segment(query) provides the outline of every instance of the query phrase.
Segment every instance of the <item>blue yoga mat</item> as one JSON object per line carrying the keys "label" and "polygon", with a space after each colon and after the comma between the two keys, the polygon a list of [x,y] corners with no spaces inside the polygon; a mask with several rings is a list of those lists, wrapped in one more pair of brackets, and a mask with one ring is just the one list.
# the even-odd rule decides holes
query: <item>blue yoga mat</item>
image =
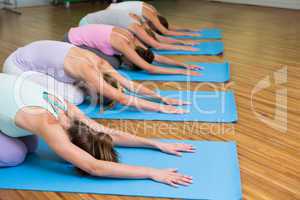
{"label": "blue yoga mat", "polygon": [[205,28],[198,31],[194,32],[191,33],[198,33],[202,35],[200,36],[172,36],[172,38],[181,39],[196,39],[194,40],[203,39],[221,39],[222,37],[222,30],[217,28]]}
{"label": "blue yoga mat", "polygon": [[[187,82],[226,82],[230,80],[230,66],[228,62],[220,63],[206,63],[192,62],[188,62],[191,64],[204,67],[204,69],[198,71],[203,75],[199,76],[192,76],[178,75],[156,74],[151,74],[146,71],[141,71],[123,70],[119,70],[119,72],[129,79],[134,80],[143,81],[141,80],[154,81],[166,81]],[[154,64],[156,65],[164,67],[171,67],[175,68],[176,66],[165,65],[159,64]],[[181,67],[181,69],[185,69],[183,68]]]}
{"label": "blue yoga mat", "polygon": [[[53,153],[44,142],[41,142],[37,153],[29,155],[23,164],[16,167],[6,168],[0,168],[0,189],[36,190],[45,191],[86,193],[120,195],[188,199],[237,200],[242,199],[241,190],[241,186],[236,144],[233,142],[183,141],[192,144],[199,150],[195,153],[187,153],[180,157],[165,154],[151,149],[121,148],[116,148],[120,155],[122,163],[160,168],[176,168],[181,172],[194,177],[193,178],[194,183],[187,187],[182,186],[175,188],[149,180],[138,180],[106,179],[98,177],[87,177],[79,176],[75,171],[72,165],[62,160]],[[184,142],[176,140],[164,140],[171,142]]]}
{"label": "blue yoga mat", "polygon": [[160,55],[219,55],[223,53],[224,51],[224,46],[223,42],[219,41],[215,41],[211,42],[202,42],[192,47],[197,48],[199,48],[199,51],[192,51],[174,50],[164,50],[152,49],[153,52]]}
{"label": "blue yoga mat", "polygon": [[80,104],[80,109],[90,117],[96,119],[117,119],[140,120],[149,120],[172,121],[194,121],[217,122],[236,122],[238,118],[237,115],[237,111],[233,92],[231,91],[223,92],[225,91],[194,91],[196,92],[188,91],[158,91],[161,95],[166,97],[175,98],[190,102],[193,104],[183,106],[181,107],[191,112],[184,114],[170,114],[148,111],[141,111],[135,108],[131,107],[126,107],[120,104],[115,105],[115,107],[102,113],[98,112],[100,111],[99,105],[96,106],[87,104]]}

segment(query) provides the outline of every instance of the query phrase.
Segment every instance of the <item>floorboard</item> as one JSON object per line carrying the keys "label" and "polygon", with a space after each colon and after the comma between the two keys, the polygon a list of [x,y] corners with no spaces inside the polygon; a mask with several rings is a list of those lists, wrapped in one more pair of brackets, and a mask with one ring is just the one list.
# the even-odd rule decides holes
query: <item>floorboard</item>
{"label": "floorboard", "polygon": [[[196,28],[202,25],[212,24],[224,30],[225,53],[222,57],[192,56],[176,56],[178,60],[193,61],[216,61],[229,60],[232,66],[231,70],[232,78],[231,82],[226,84],[215,84],[159,83],[158,86],[163,89],[172,89],[210,90],[215,88],[222,90],[230,88],[235,91],[240,121],[236,124],[215,124],[184,122],[165,123],[167,122],[102,120],[100,122],[111,127],[129,131],[140,136],[200,140],[237,140],[243,191],[243,199],[264,200],[291,200],[300,199],[300,155],[299,151],[300,147],[299,123],[300,119],[300,55],[300,11],[252,6],[237,5],[196,0],[165,0],[152,2],[172,23],[189,27]],[[62,7],[55,7],[51,6],[19,9],[23,14],[19,16],[0,10],[0,64],[15,49],[32,41],[46,39],[61,40],[65,32],[72,26],[76,26],[80,18],[89,12],[104,8],[104,4],[74,4],[69,10]],[[142,198],[96,195],[44,192],[0,190],[0,200],[31,200],[38,199],[61,200],[90,200],[111,199],[115,200],[140,199],[148,199]],[[280,89],[287,89],[287,111],[288,115],[287,130],[283,132],[269,126],[256,117],[254,111],[268,118],[273,118],[275,114],[276,100],[276,92]],[[287,66],[288,77],[287,82],[276,86],[273,73]],[[271,82],[271,86],[259,92],[251,99],[251,92],[258,82],[269,76]],[[284,111],[284,108],[280,107],[276,110]]]}

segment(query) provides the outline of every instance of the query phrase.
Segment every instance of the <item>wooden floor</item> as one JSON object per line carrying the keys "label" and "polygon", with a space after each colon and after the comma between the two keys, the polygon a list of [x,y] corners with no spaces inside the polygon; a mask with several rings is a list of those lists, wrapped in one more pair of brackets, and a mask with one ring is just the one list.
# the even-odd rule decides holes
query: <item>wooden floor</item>
{"label": "wooden floor", "polygon": [[[223,29],[224,33],[225,52],[224,57],[186,56],[176,58],[187,61],[214,61],[229,60],[232,66],[231,71],[232,81],[226,85],[219,84],[214,86],[221,90],[228,88],[234,89],[238,106],[239,120],[237,124],[224,125],[220,124],[192,123],[178,123],[130,121],[100,121],[106,125],[128,131],[142,136],[155,137],[200,140],[237,140],[243,191],[243,199],[264,200],[293,200],[300,199],[300,124],[300,11],[206,2],[198,0],[168,0],[158,1],[152,3],[175,24],[197,28],[201,22],[210,22]],[[62,7],[44,7],[19,9],[24,13],[21,17],[0,10],[0,64],[16,48],[32,41],[44,39],[53,39],[60,40],[69,27],[77,24],[80,18],[90,11],[102,9],[103,5],[92,6],[88,4],[73,5],[72,10],[67,10]],[[26,191],[0,191],[0,200],[28,200],[43,199],[56,200],[131,199],[145,199],[141,198],[110,196]],[[256,117],[255,112],[271,119],[276,115],[275,110],[284,113],[284,106],[276,106],[276,91],[284,91],[286,88],[288,92],[287,96],[288,114],[287,131],[282,131],[277,128],[273,128],[259,119],[263,117]],[[159,83],[160,88],[175,88],[183,90],[187,88],[194,90],[205,90],[212,89],[212,85],[203,84],[169,83]],[[251,103],[251,93],[258,82],[270,75],[271,86],[255,94]],[[276,85],[277,77],[273,74],[287,66],[288,78],[286,83]],[[279,77],[284,77],[284,70],[280,73]],[[279,121],[284,123],[284,118],[280,117]],[[283,97],[279,93],[278,97]]]}

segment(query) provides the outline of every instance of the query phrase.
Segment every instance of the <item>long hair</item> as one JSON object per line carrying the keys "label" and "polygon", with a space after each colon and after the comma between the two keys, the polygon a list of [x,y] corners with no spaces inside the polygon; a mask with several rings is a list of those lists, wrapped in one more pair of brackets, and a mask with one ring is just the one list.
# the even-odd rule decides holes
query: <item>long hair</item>
{"label": "long hair", "polygon": [[[67,131],[69,135],[70,139],[72,143],[88,153],[96,159],[101,160],[113,162],[118,162],[118,155],[116,151],[114,149],[112,137],[102,132],[98,132],[91,128],[81,121],[77,120],[74,121],[73,121],[71,126]],[[88,175],[88,173],[84,171],[77,167],[76,166],[76,170],[82,175]]]}
{"label": "long hair", "polygon": [[151,29],[147,28],[145,30],[148,35],[154,39],[157,40],[157,39],[155,35]]}
{"label": "long hair", "polygon": [[166,18],[160,15],[158,15],[158,18],[161,24],[167,29],[169,29],[169,24]]}
{"label": "long hair", "polygon": [[[112,108],[116,105],[117,101],[115,100],[109,99],[100,94],[94,90],[93,90],[90,88],[85,84],[80,84],[82,85],[78,85],[80,89],[85,93],[83,94],[89,98],[85,99],[87,100],[92,104],[99,104],[102,112],[103,112],[108,109]],[[103,75],[103,79],[109,84],[113,87],[117,89],[117,90],[121,90],[122,89],[118,81],[114,78],[109,75],[110,74],[104,73]]]}
{"label": "long hair", "polygon": [[[149,48],[147,49],[145,49],[139,46],[138,45],[135,49],[135,52],[143,59],[148,63],[151,64],[154,60],[155,57],[153,53]],[[125,65],[124,69],[125,68],[129,70],[138,71],[143,70],[137,65],[136,65],[125,57],[124,55],[121,55],[120,58],[122,65]]]}

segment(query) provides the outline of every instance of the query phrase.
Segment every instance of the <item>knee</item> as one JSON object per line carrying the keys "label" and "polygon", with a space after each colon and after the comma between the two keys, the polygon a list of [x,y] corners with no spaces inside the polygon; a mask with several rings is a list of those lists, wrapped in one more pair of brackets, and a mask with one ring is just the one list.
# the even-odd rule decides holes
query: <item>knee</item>
{"label": "knee", "polygon": [[0,152],[0,167],[9,167],[16,166],[20,164],[25,160],[27,152],[27,148],[26,148],[25,144],[21,143],[9,149],[4,149],[7,151],[3,152]]}

